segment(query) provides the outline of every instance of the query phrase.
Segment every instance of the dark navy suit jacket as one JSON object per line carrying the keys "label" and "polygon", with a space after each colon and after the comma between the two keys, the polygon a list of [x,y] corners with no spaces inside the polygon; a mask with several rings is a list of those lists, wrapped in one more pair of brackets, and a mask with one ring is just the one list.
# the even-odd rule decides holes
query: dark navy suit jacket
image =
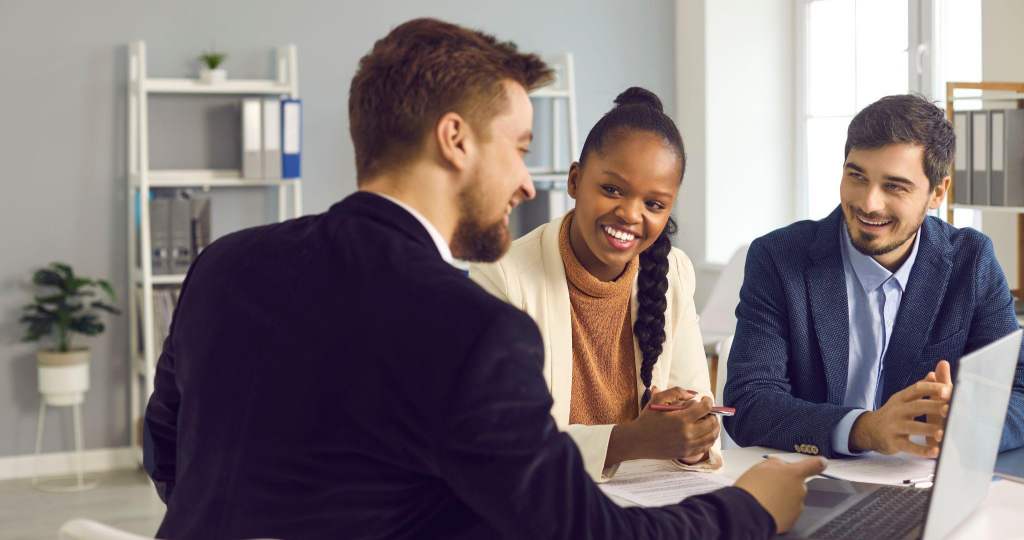
{"label": "dark navy suit jacket", "polygon": [[568,435],[558,430],[550,414],[552,400],[542,374],[543,348],[538,328],[527,315],[490,295],[442,259],[424,227],[408,212],[379,196],[357,192],[325,213],[228,235],[207,248],[189,271],[157,371],[155,389],[145,417],[151,445],[150,473],[168,504],[159,538],[530,538],[769,538],[775,530],[773,519],[748,493],[733,486],[662,508],[620,508],[600,491],[586,473],[578,450]]}
{"label": "dark navy suit jacket", "polygon": [[[737,443],[835,456],[831,443],[831,431],[851,408],[843,406],[849,358],[849,319],[840,242],[842,211],[838,208],[822,221],[801,221],[755,240],[750,246],[737,311],[737,329],[728,360],[728,377],[724,392],[725,403],[738,408],[735,417],[725,419],[725,427]],[[989,237],[971,228],[958,229],[934,217],[926,217],[920,230],[919,250],[895,322],[893,332],[883,362],[882,401],[927,375],[941,358],[950,361],[955,378],[960,357],[1018,329],[1012,298]],[[1004,450],[1024,446],[1024,356],[1020,357],[1000,447]]]}

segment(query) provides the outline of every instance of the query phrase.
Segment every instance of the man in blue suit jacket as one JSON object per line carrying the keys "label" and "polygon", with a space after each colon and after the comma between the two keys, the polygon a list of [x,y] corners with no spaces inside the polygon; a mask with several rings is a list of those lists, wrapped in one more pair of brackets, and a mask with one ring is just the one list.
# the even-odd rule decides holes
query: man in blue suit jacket
{"label": "man in blue suit jacket", "polygon": [[[738,444],[764,446],[832,457],[870,451],[936,456],[959,358],[1019,328],[1012,297],[988,237],[974,229],[958,229],[925,213],[939,207],[947,192],[955,138],[941,110],[920,97],[903,95],[884,98],[861,111],[849,125],[839,207],[823,220],[799,222],[755,240],[749,248],[725,390],[725,402],[737,408],[736,416],[725,420],[725,427]],[[1019,360],[1000,450],[1024,446],[1024,360]]]}

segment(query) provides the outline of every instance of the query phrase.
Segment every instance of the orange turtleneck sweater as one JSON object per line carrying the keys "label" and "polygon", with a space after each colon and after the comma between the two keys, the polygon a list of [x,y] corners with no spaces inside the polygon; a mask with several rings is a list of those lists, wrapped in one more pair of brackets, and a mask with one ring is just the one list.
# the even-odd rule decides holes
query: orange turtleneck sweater
{"label": "orange turtleneck sweater", "polygon": [[636,418],[638,411],[637,383],[630,304],[632,289],[638,266],[638,259],[631,260],[622,274],[614,281],[604,282],[590,274],[575,256],[569,240],[569,231],[574,214],[570,213],[563,221],[559,234],[559,247],[568,283],[571,311],[573,361],[572,382],[569,420],[571,424],[616,424]]}

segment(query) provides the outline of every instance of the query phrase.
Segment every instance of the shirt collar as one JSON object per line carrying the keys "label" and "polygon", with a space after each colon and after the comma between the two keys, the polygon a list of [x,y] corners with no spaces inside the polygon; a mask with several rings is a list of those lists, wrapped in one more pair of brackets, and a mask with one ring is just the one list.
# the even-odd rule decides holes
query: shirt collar
{"label": "shirt collar", "polygon": [[915,236],[910,254],[907,259],[895,273],[891,272],[880,264],[872,257],[861,253],[852,243],[845,220],[841,226],[842,248],[843,257],[849,262],[863,290],[868,293],[875,290],[893,276],[902,290],[906,290],[911,270],[916,258],[920,241],[921,229],[919,228]]}
{"label": "shirt collar", "polygon": [[405,203],[393,197],[377,192],[370,192],[390,201],[403,209],[413,216],[426,230],[433,241],[440,255],[444,261],[455,266],[455,262],[449,246],[447,242],[433,224],[428,220],[419,212]]}

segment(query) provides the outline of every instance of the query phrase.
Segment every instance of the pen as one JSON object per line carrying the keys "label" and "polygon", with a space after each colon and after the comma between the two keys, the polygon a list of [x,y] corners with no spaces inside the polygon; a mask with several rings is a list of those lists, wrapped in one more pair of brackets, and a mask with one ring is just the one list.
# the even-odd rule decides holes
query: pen
{"label": "pen", "polygon": [[[734,416],[736,409],[732,407],[720,406],[712,406],[710,413],[723,416]],[[649,409],[656,411],[677,411],[682,410],[687,407],[681,405],[651,404]]]}
{"label": "pen", "polygon": [[934,474],[928,474],[926,477],[906,479],[902,481],[902,484],[916,484],[924,482],[929,482],[933,480]]}

